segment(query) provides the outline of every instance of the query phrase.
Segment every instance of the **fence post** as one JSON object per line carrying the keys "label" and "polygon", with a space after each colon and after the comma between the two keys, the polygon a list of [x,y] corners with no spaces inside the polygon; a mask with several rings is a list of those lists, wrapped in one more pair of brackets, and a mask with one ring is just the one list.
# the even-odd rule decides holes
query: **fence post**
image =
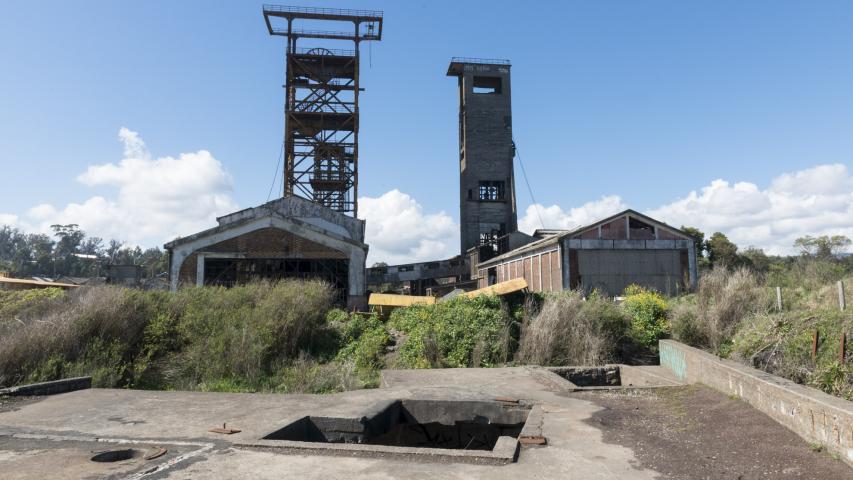
{"label": "fence post", "polygon": [[839,353],[840,358],[840,362],[842,365],[846,363],[846,340],[847,334],[846,330],[841,332],[840,355]]}
{"label": "fence post", "polygon": [[774,289],[776,289],[776,297],[777,309],[780,313],[782,310],[782,300],[781,287],[778,286]]}
{"label": "fence post", "polygon": [[844,292],[844,286],[843,281],[839,280],[837,283],[838,292],[839,306],[841,311],[844,311],[846,307],[845,297]]}
{"label": "fence post", "polygon": [[816,360],[819,338],[819,330],[815,329],[813,333],[812,357],[813,360]]}

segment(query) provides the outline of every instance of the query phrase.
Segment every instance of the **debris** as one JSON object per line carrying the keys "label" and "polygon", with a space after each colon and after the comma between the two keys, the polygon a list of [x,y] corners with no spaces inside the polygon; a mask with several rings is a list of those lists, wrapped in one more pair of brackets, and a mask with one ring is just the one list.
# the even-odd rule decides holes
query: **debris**
{"label": "debris", "polygon": [[150,460],[158,458],[162,456],[167,453],[167,449],[160,447],[156,447],[150,451],[145,455],[143,457],[144,460]]}
{"label": "debris", "polygon": [[518,437],[519,444],[524,445],[547,445],[547,439],[543,436],[538,436],[522,435]]}
{"label": "debris", "polygon": [[239,429],[225,427],[227,426],[224,422],[222,427],[217,427],[209,429],[208,431],[212,433],[226,434],[228,435],[241,432],[241,430]]}

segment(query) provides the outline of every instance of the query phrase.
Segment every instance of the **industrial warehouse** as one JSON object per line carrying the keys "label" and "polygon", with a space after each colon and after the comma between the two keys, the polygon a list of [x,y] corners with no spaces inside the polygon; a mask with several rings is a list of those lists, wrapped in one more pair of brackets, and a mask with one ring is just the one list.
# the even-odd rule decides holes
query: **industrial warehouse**
{"label": "industrial warehouse", "polygon": [[[511,61],[456,57],[451,60],[445,75],[457,78],[459,105],[459,175],[460,251],[458,257],[411,264],[365,268],[368,246],[364,242],[365,222],[358,219],[359,147],[360,45],[382,40],[383,14],[378,11],[324,9],[267,5],[262,11],[269,34],[286,38],[285,83],[284,186],[281,199],[218,218],[218,226],[168,242],[170,288],[175,291],[182,285],[232,285],[256,278],[320,278],[336,286],[341,304],[356,310],[365,309],[369,292],[389,292],[437,296],[460,290],[483,288],[521,277],[532,292],[580,289],[618,295],[627,285],[636,284],[674,295],[696,285],[696,253],[693,240],[680,230],[631,210],[570,231],[540,230],[531,235],[518,231],[511,101]],[[302,25],[306,22],[352,25],[349,31],[313,30]],[[310,44],[316,40],[335,41],[350,49],[330,49]]]}

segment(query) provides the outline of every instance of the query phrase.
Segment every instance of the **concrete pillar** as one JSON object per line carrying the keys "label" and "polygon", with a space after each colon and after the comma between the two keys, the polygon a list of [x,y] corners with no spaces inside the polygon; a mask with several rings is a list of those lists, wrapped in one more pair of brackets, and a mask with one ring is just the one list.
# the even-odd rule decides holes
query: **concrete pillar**
{"label": "concrete pillar", "polygon": [[695,242],[691,241],[688,244],[688,267],[690,287],[692,289],[696,289],[698,282],[698,275],[696,257]]}
{"label": "concrete pillar", "polygon": [[204,254],[199,253],[197,256],[196,286],[200,287],[204,286],[204,264],[205,258]]}

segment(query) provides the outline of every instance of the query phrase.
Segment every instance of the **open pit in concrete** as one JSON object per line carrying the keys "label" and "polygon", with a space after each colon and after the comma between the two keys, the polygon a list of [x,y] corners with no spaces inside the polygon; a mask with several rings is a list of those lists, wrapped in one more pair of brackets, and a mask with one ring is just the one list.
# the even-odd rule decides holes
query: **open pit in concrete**
{"label": "open pit in concrete", "polygon": [[371,417],[351,418],[337,418],[306,416],[268,435],[264,439],[308,442],[362,444],[425,448],[437,448],[471,450],[492,450],[500,437],[517,438],[521,432],[531,407],[497,402],[423,400],[398,400],[392,402]]}
{"label": "open pit in concrete", "polygon": [[309,451],[320,454],[403,456],[422,459],[491,464],[502,464],[514,461],[518,454],[518,438],[523,432],[530,436],[538,436],[539,431],[532,427],[525,429],[526,420],[531,416],[532,405],[510,399],[493,401],[397,399],[376,404],[355,416],[339,417],[306,415],[266,435],[258,441],[237,445],[244,448],[264,449],[290,453]]}

